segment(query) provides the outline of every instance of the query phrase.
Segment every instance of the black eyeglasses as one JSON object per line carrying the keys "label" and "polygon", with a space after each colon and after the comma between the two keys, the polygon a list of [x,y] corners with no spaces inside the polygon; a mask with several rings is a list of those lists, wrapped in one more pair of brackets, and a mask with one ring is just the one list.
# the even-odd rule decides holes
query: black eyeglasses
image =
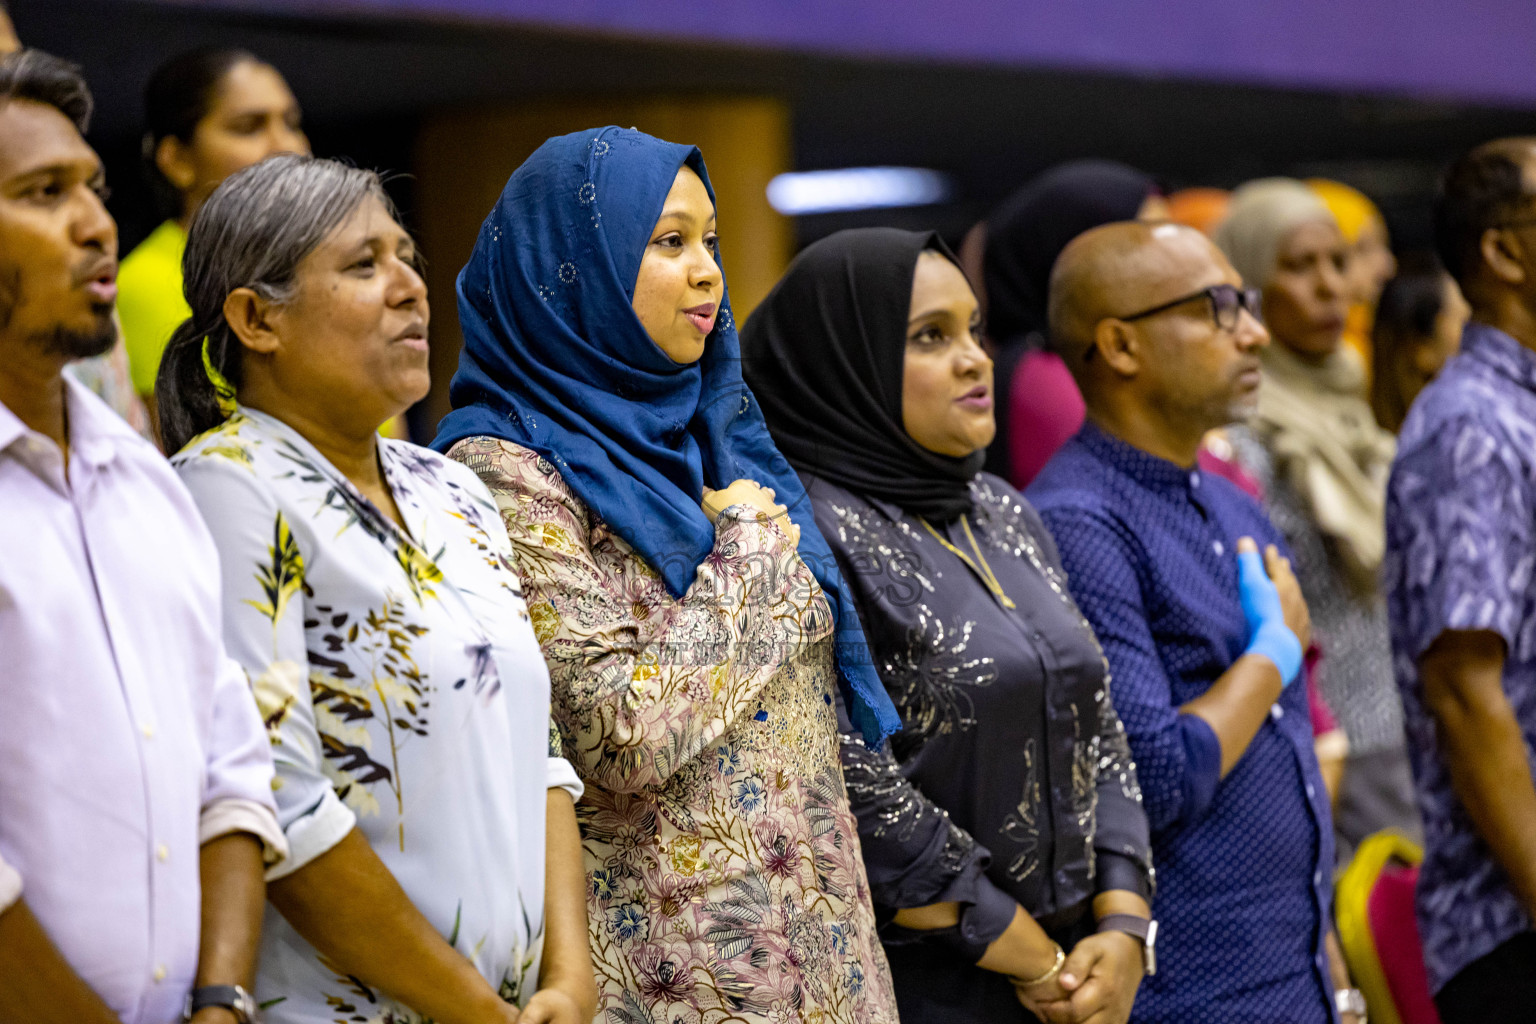
{"label": "black eyeglasses", "polygon": [[1141,312],[1115,318],[1124,321],[1132,321],[1157,315],[1201,298],[1206,298],[1209,302],[1212,317],[1219,330],[1234,331],[1239,323],[1241,313],[1244,309],[1257,320],[1261,319],[1261,305],[1262,297],[1260,289],[1241,289],[1225,283],[1212,286]]}

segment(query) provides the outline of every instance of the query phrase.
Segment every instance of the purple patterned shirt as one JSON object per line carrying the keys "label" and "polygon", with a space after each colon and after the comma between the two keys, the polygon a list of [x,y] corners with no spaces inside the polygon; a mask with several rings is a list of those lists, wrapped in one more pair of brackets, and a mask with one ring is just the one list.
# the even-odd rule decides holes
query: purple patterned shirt
{"label": "purple patterned shirt", "polygon": [[1406,727],[1427,843],[1416,902],[1431,987],[1437,991],[1465,967],[1532,926],[1503,873],[1454,792],[1449,771],[1437,745],[1435,720],[1425,704],[1417,660],[1445,630],[1491,630],[1507,641],[1504,687],[1530,750],[1536,747],[1536,589],[1531,586],[1536,550],[1536,354],[1487,324],[1469,323],[1463,336],[1462,350],[1417,400],[1404,427],[1390,482],[1386,512],[1388,550],[1384,570],[1388,590],[1395,673],[1404,698]]}

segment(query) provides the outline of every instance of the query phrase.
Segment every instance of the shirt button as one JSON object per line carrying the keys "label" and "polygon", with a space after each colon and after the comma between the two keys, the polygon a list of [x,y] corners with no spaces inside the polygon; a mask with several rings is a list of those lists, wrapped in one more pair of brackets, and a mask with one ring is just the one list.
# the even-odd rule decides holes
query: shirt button
{"label": "shirt button", "polygon": [[1191,472],[1190,477],[1190,483],[1192,487],[1198,488],[1202,482],[1198,472]]}
{"label": "shirt button", "polygon": [[167,968],[163,965],[158,965],[155,969],[152,976],[154,982],[158,983],[163,982],[167,975]]}
{"label": "shirt button", "polygon": [[1284,713],[1283,709],[1277,704],[1271,706],[1270,713],[1272,720],[1278,721],[1283,718]]}
{"label": "shirt button", "polygon": [[1310,799],[1315,796],[1315,789],[1312,783],[1308,783],[1305,788],[1307,797]]}
{"label": "shirt button", "polygon": [[1216,555],[1219,556],[1223,555],[1225,549],[1223,543],[1219,540],[1213,542],[1213,549]]}
{"label": "shirt button", "polygon": [[168,846],[162,843],[157,847],[156,852],[157,859],[162,862],[164,862],[168,860],[170,853]]}
{"label": "shirt button", "polygon": [[155,734],[154,726],[150,724],[144,724],[141,728],[141,733],[146,740],[153,739]]}

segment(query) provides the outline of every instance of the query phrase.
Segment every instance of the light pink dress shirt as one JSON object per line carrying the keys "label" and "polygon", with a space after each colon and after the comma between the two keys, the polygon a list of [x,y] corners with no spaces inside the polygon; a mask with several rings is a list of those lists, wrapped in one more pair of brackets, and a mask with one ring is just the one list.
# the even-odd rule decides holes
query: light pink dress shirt
{"label": "light pink dress shirt", "polygon": [[263,839],[271,861],[286,850],[271,796],[273,770],[268,742],[243,670],[226,655],[221,637],[221,586],[216,551],[190,497],[159,453],[83,386],[66,381],[70,450],[67,471],[61,450],[0,404],[0,763],[0,910],[23,897],[71,966],[127,1024],[163,1024],[178,1019],[194,978],[199,952],[199,844],[230,832],[249,832]]}

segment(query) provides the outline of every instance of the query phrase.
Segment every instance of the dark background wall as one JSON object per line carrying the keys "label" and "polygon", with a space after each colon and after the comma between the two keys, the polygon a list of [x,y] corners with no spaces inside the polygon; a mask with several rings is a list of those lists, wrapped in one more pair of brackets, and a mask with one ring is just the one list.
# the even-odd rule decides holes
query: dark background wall
{"label": "dark background wall", "polygon": [[310,15],[344,12],[366,17],[415,17],[478,24],[522,24],[660,41],[683,39],[769,50],[883,59],[919,58],[959,63],[1156,74],[1213,81],[1518,102],[1536,100],[1536,68],[1529,56],[1536,33],[1536,9],[1526,0],[1463,0],[1453,5],[1397,0],[1173,0],[1142,3],[1108,0],[717,0],[704,7],[692,0],[181,0],[182,4]]}
{"label": "dark background wall", "polygon": [[[416,131],[434,111],[564,96],[597,98],[633,94],[748,94],[780,97],[792,111],[793,164],[804,169],[862,164],[907,164],[949,171],[959,184],[958,196],[942,207],[801,218],[795,229],[802,243],[840,226],[873,222],[936,226],[953,238],[1032,173],[1061,159],[1089,154],[1122,159],[1159,174],[1171,188],[1191,184],[1231,185],[1261,173],[1323,174],[1354,183],[1382,201],[1399,242],[1412,247],[1427,238],[1427,205],[1439,167],[1466,146],[1495,135],[1536,131],[1536,93],[1502,96],[1494,103],[1406,95],[1435,86],[1447,94],[1491,95],[1490,82],[1536,80],[1536,60],[1501,78],[1502,51],[1471,63],[1464,33],[1487,32],[1488,3],[1412,23],[1417,49],[1375,45],[1395,39],[1390,3],[1368,3],[1347,25],[1301,4],[1297,18],[1313,17],[1318,50],[1328,52],[1344,29],[1376,35],[1338,53],[1367,52],[1373,92],[1239,84],[1229,48],[1275,55],[1249,78],[1281,78],[1288,53],[1297,78],[1318,78],[1315,53],[1305,60],[1305,19],[1271,49],[1235,32],[1256,32],[1249,18],[1180,42],[1172,21],[1144,49],[1179,70],[1157,75],[1043,68],[990,51],[968,62],[949,34],[943,58],[843,53],[761,49],[704,39],[690,19],[664,40],[665,16],[642,38],[530,25],[488,16],[517,13],[518,5],[488,0],[358,4],[267,4],[264,9],[119,0],[11,0],[22,40],[82,62],[97,92],[99,111],[92,138],[107,157],[126,242],[145,234],[156,220],[136,179],[141,89],[152,67],[173,52],[210,42],[243,44],[275,63],[294,85],[318,151],[381,168],[410,171]],[[601,10],[643,11],[645,4],[538,3],[536,15],[561,6],[603,27]],[[1535,54],[1529,16],[1508,15],[1493,24]],[[996,16],[997,2],[962,5],[906,0],[892,8],[937,7],[963,23],[970,5]],[[445,19],[419,9],[455,3],[479,10],[482,20]],[[845,51],[861,50],[845,25],[828,24]],[[781,15],[814,5],[780,0],[766,8]],[[889,41],[895,31],[870,23],[873,42]],[[1201,47],[1209,53],[1209,70],[1178,65],[1196,60]],[[1393,52],[1402,53],[1395,93],[1390,74]],[[1346,67],[1333,69],[1336,82],[1363,77]],[[411,184],[394,184],[411,215]],[[897,51],[913,47],[896,32]]]}

